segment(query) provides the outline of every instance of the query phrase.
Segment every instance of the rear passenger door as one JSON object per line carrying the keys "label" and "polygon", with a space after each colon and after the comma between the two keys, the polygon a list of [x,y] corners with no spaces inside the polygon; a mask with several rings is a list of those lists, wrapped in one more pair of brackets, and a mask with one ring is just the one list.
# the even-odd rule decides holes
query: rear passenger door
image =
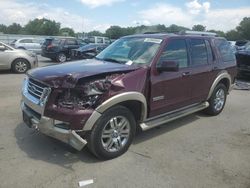
{"label": "rear passenger door", "polygon": [[65,43],[65,48],[67,48],[67,53],[69,54],[67,54],[69,57],[72,49],[76,49],[80,47],[79,46],[78,43],[76,39],[67,39]]}
{"label": "rear passenger door", "polygon": [[209,90],[213,80],[212,75],[214,60],[215,60],[214,55],[211,48],[210,42],[208,39],[200,38],[193,38],[189,39],[189,43],[190,65],[190,69],[191,95],[191,99],[192,103],[198,103],[206,100],[207,96],[208,96]]}

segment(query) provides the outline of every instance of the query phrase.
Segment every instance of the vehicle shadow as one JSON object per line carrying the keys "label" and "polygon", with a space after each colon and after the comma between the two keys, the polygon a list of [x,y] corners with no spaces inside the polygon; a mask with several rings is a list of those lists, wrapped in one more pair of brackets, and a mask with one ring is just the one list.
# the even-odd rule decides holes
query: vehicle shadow
{"label": "vehicle shadow", "polygon": [[17,144],[21,150],[25,152],[29,157],[36,160],[40,160],[59,165],[68,169],[72,169],[72,165],[77,162],[81,161],[85,163],[96,163],[101,161],[99,160],[88,151],[86,146],[82,151],[78,151],[67,145],[55,139],[51,138],[36,131],[27,127],[24,123],[19,123],[15,129],[15,135]]}
{"label": "vehicle shadow", "polygon": [[161,136],[159,135],[165,134],[171,131],[181,127],[184,126],[188,126],[188,124],[189,124],[199,119],[200,119],[201,112],[199,112],[181,118],[159,126],[144,132],[140,131],[136,136],[134,140],[133,144],[140,144],[140,143],[153,138],[156,137]]}
{"label": "vehicle shadow", "polygon": [[[29,128],[23,123],[19,123],[15,129],[15,135],[17,144],[21,150],[27,154],[32,159],[45,161],[49,163],[53,163],[68,169],[73,169],[72,166],[75,163],[81,161],[85,163],[97,163],[102,161],[98,159],[88,151],[86,146],[82,151],[78,151],[72,148],[72,147],[57,140],[44,135],[34,130]],[[139,132],[136,136],[132,144],[136,145],[141,143],[145,141],[169,132],[173,130],[189,124],[197,120],[201,117],[200,113],[196,113],[168,123],[144,132]]]}
{"label": "vehicle shadow", "polygon": [[16,74],[14,73],[10,70],[0,70],[0,74]]}

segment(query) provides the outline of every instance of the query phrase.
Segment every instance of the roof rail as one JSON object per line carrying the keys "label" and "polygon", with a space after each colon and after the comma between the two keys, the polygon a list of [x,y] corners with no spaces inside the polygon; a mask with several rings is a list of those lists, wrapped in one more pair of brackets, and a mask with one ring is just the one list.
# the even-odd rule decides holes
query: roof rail
{"label": "roof rail", "polygon": [[161,32],[145,32],[142,34],[159,34]]}
{"label": "roof rail", "polygon": [[192,31],[187,30],[179,32],[179,34],[184,35],[193,35],[208,36],[215,36],[213,37],[219,36],[215,33],[211,32],[197,31]]}

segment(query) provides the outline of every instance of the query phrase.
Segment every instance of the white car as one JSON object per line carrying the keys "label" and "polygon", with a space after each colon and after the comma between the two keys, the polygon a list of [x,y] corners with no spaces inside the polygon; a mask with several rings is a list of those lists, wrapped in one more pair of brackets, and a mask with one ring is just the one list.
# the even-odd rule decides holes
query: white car
{"label": "white car", "polygon": [[14,47],[17,49],[22,49],[32,51],[36,53],[41,53],[41,43],[38,39],[30,38],[23,38],[16,40],[14,44]]}
{"label": "white car", "polygon": [[34,53],[33,52],[14,48],[1,42],[0,43],[0,70],[11,70],[17,73],[24,73],[28,70],[32,68],[37,67],[38,65],[37,55]]}

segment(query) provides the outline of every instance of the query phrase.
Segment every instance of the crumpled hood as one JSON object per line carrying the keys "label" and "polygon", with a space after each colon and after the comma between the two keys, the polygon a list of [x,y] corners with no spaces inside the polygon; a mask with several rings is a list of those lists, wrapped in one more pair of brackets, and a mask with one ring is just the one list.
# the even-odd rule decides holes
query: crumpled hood
{"label": "crumpled hood", "polygon": [[109,73],[129,72],[138,69],[138,67],[136,66],[127,65],[102,61],[94,59],[91,59],[87,60],[83,60],[56,65],[43,67],[30,70],[27,74],[34,79],[42,82],[52,87],[58,88],[59,87],[67,87],[71,88],[75,86],[78,80],[85,77],[88,77],[100,74]]}

